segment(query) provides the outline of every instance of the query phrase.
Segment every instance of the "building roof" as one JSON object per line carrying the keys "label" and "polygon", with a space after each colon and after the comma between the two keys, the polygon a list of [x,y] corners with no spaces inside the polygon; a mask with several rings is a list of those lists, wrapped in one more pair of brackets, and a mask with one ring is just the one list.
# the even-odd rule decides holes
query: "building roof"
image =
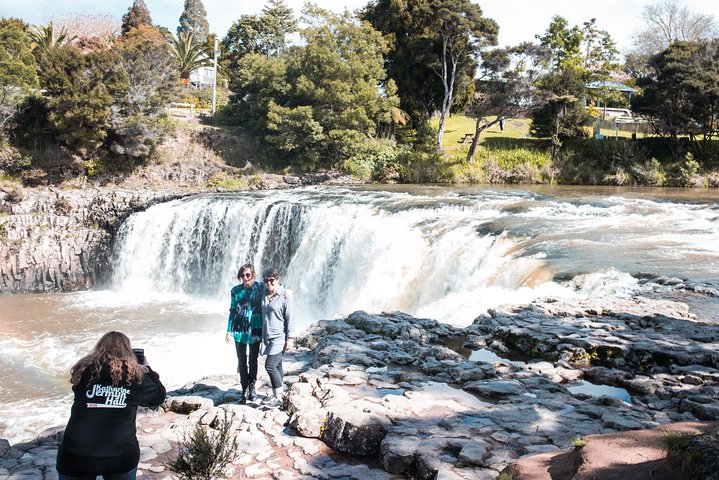
{"label": "building roof", "polygon": [[594,81],[587,84],[586,87],[592,89],[607,88],[611,90],[619,90],[617,91],[632,93],[638,91],[633,88],[618,82],[606,81]]}

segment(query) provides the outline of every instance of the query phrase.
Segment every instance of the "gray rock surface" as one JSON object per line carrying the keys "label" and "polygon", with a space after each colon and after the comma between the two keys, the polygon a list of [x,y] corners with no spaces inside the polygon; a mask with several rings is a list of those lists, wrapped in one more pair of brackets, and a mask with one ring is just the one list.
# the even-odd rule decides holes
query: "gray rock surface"
{"label": "gray rock surface", "polygon": [[[178,433],[199,424],[211,429],[226,412],[231,421],[239,455],[226,472],[228,478],[493,479],[510,464],[525,456],[571,450],[573,440],[591,435],[655,427],[673,422],[716,418],[719,395],[719,372],[716,367],[716,341],[709,333],[717,328],[709,321],[694,318],[685,308],[672,302],[638,299],[595,301],[590,304],[549,301],[492,311],[464,330],[400,313],[370,314],[356,311],[344,320],[321,320],[297,339],[298,349],[288,353],[285,365],[288,390],[282,410],[264,408],[261,402],[237,405],[238,379],[234,376],[207,377],[171,393],[162,410],[142,412],[138,420],[142,478],[169,479],[166,463],[177,451]],[[61,429],[43,433],[35,442],[13,446],[0,442],[0,473],[11,478],[55,478],[53,462]],[[511,356],[518,350],[529,354],[525,361],[502,359],[489,363],[468,360],[474,348],[498,348],[495,354]],[[575,390],[577,378],[592,382],[598,391]],[[267,391],[268,379],[261,377],[260,391]],[[705,355],[684,356],[680,348]],[[605,387],[623,388],[624,397]]]}

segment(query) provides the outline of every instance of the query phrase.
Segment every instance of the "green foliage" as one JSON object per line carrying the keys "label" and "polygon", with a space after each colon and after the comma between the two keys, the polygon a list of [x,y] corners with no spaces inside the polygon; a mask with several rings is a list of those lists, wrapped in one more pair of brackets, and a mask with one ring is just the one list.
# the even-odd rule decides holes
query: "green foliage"
{"label": "green foliage", "polygon": [[[649,65],[652,71],[650,77],[640,79],[637,84],[643,88],[641,95],[635,96],[632,103],[634,109],[650,117],[656,132],[670,139],[670,148],[674,160],[678,161],[686,151],[681,135],[688,135],[693,144],[697,135],[705,136],[716,129],[715,125],[719,98],[719,40],[709,42],[676,42],[650,60]],[[694,151],[699,151],[695,144]]]}
{"label": "green foliage", "polygon": [[276,146],[280,151],[285,153],[301,170],[306,171],[315,167],[320,160],[320,152],[324,147],[328,137],[324,134],[322,125],[314,119],[312,106],[300,106],[292,108],[281,106],[271,102],[267,116],[267,128],[271,133],[267,137],[267,141]]}
{"label": "green foliage", "polygon": [[586,446],[588,442],[584,439],[577,437],[575,437],[571,439],[571,444],[574,449],[580,449]]}
{"label": "green foliage", "polygon": [[634,164],[630,166],[630,171],[637,184],[641,185],[658,186],[663,186],[666,182],[666,174],[660,162],[656,158],[652,158],[646,162],[639,164]]}
{"label": "green foliage", "polygon": [[86,159],[104,155],[99,152],[100,148],[128,158],[142,160],[149,156],[167,131],[168,125],[163,119],[165,115],[164,107],[169,102],[176,84],[176,71],[167,44],[156,29],[142,26],[133,30],[115,44],[113,50],[95,51],[84,54],[73,48],[64,47],[51,49],[41,59],[41,80],[45,93],[41,106],[31,111],[38,116],[45,115],[48,129],[61,144]]}
{"label": "green foliage", "polygon": [[226,410],[223,418],[218,417],[210,426],[206,427],[198,423],[190,433],[186,432],[179,443],[179,451],[177,457],[167,464],[168,469],[182,480],[212,480],[218,478],[227,465],[234,460],[237,454],[237,446],[232,435],[232,422]]}
{"label": "green foliage", "polygon": [[[198,88],[190,87],[182,90],[178,97],[178,101],[182,103],[189,103],[200,109],[210,109],[212,105],[212,99],[213,91],[212,87],[204,87]],[[229,103],[229,95],[227,89],[218,87],[216,89],[216,107],[220,110]]]}
{"label": "green foliage", "polygon": [[114,51],[91,52],[85,56],[75,49],[65,47],[52,49],[41,58],[40,71],[41,84],[45,92],[44,101],[49,126],[61,144],[85,156],[90,156],[102,144],[110,127],[111,106],[113,102],[112,91],[121,87],[127,80],[123,71],[117,71],[118,54]]}
{"label": "green foliage", "polygon": [[692,479],[719,480],[719,430],[714,428],[705,433],[685,433],[667,430],[662,433],[662,438],[667,448],[667,459],[669,463],[677,468],[682,474],[682,478]]}
{"label": "green foliage", "polygon": [[548,98],[545,104],[532,112],[532,121],[530,129],[530,134],[535,137],[544,138],[555,136],[560,140],[577,137],[585,137],[586,133],[582,126],[588,118],[588,114],[578,101],[582,96],[585,89],[585,79],[581,70],[577,68],[572,68],[549,73],[539,80],[538,87]]}
{"label": "green foliage", "polygon": [[183,11],[179,19],[179,25],[177,29],[178,38],[182,34],[192,34],[197,38],[203,39],[209,34],[209,24],[206,17],[206,10],[201,0],[185,0]]}
{"label": "green foliage", "polygon": [[128,35],[118,42],[113,50],[119,53],[117,69],[124,73],[124,82],[117,85],[113,92],[113,104],[111,120],[111,127],[106,144],[107,148],[114,153],[136,159],[143,160],[152,154],[155,148],[168,132],[169,123],[163,121],[166,115],[165,107],[173,96],[177,83],[177,73],[167,44],[155,28],[141,27]]}
{"label": "green foliage", "polygon": [[188,80],[192,71],[200,67],[211,65],[213,61],[205,55],[206,46],[206,42],[191,31],[180,31],[179,28],[177,37],[172,37],[170,44],[171,49],[170,51],[176,63],[180,78],[186,81]]}
{"label": "green foliage", "polygon": [[225,65],[232,67],[240,59],[248,54],[276,55],[285,50],[288,35],[295,32],[297,28],[297,22],[293,15],[292,9],[282,0],[270,0],[260,15],[242,15],[229,29],[222,41],[223,49],[228,54],[224,60]]}
{"label": "green foliage", "polygon": [[679,174],[678,183],[682,186],[689,186],[695,184],[699,176],[701,166],[691,153],[686,153],[683,163],[679,167]]}
{"label": "green foliage", "polygon": [[16,115],[20,106],[31,90],[38,86],[35,58],[32,53],[30,40],[23,25],[19,22],[4,20],[0,24],[0,146],[4,142],[6,130]]}
{"label": "green foliage", "polygon": [[400,169],[398,158],[405,150],[398,146],[394,140],[388,139],[371,139],[363,142],[355,146],[354,151],[341,167],[343,171],[360,179],[365,180],[384,181],[396,179]]}
{"label": "green foliage", "polygon": [[285,60],[275,57],[268,57],[258,54],[248,54],[239,60],[235,68],[230,72],[230,89],[232,93],[229,116],[234,117],[235,122],[247,128],[252,129],[261,135],[266,134],[266,125],[270,102],[274,101],[279,104],[283,104],[291,88],[287,76],[287,64]]}
{"label": "green foliage", "polygon": [[36,54],[40,55],[48,51],[53,48],[58,47],[71,42],[76,39],[76,36],[70,36],[65,28],[61,28],[59,32],[56,33],[54,27],[53,22],[49,22],[47,26],[33,26],[29,32],[30,37],[34,45]]}
{"label": "green foliage", "polygon": [[251,53],[239,59],[230,75],[230,87],[233,93],[230,107],[234,112],[239,123],[252,129],[278,151],[286,162],[302,170],[340,165],[354,153],[356,146],[390,128],[392,124],[392,111],[398,102],[392,82],[383,86],[385,76],[382,58],[385,47],[380,35],[367,24],[357,24],[348,14],[338,15],[310,6],[305,12],[310,26],[302,31],[305,46],[294,50],[286,56],[272,57]]}
{"label": "green foliage", "polygon": [[229,191],[246,190],[249,186],[249,181],[245,178],[240,178],[224,173],[214,174],[208,179],[207,184],[208,188],[219,189]]}
{"label": "green foliage", "polygon": [[128,8],[128,12],[122,17],[121,33],[123,37],[128,34],[133,28],[138,28],[142,26],[152,26],[153,22],[149,11],[145,4],[144,0],[133,0],[132,6]]}

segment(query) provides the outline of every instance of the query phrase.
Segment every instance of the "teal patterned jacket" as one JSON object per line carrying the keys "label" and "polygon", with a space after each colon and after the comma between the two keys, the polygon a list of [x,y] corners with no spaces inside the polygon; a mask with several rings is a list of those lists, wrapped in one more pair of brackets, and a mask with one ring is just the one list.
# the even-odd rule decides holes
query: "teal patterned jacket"
{"label": "teal patterned jacket", "polygon": [[[232,333],[235,340],[240,343],[249,344],[256,343],[262,340],[262,298],[264,291],[264,285],[256,280],[250,288],[246,288],[241,284],[232,288],[230,308],[227,326],[227,332]],[[250,330],[238,331],[237,325],[241,323],[237,316],[243,313],[250,318]]]}

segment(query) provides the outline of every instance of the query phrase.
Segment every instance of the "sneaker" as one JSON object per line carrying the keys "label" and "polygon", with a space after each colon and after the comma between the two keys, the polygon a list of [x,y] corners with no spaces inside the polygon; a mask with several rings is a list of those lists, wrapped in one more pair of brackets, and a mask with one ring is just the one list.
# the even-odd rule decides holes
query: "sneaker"
{"label": "sneaker", "polygon": [[257,395],[256,390],[254,384],[250,384],[247,391],[246,397],[248,401],[253,402],[257,399]]}
{"label": "sneaker", "polygon": [[282,401],[276,396],[270,396],[264,401],[263,405],[268,408],[278,408],[282,406]]}

